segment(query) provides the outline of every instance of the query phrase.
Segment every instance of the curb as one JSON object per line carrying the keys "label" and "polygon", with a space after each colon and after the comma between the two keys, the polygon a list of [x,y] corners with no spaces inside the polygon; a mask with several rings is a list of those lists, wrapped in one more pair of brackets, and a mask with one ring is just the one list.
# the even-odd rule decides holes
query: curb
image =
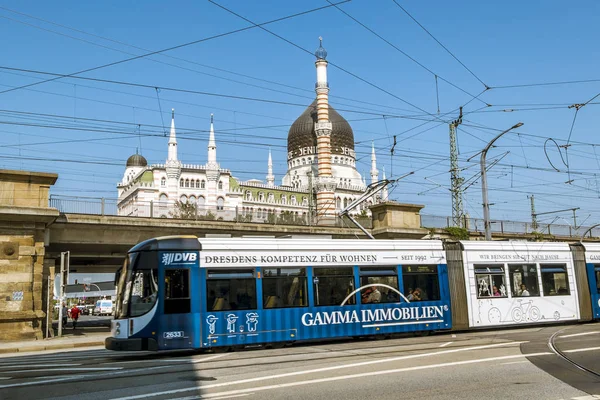
{"label": "curb", "polygon": [[34,346],[25,346],[10,348],[0,348],[0,354],[14,353],[35,352],[51,350],[70,349],[88,347],[100,346],[104,347],[104,339],[98,341],[85,342],[81,343],[61,344],[53,344]]}

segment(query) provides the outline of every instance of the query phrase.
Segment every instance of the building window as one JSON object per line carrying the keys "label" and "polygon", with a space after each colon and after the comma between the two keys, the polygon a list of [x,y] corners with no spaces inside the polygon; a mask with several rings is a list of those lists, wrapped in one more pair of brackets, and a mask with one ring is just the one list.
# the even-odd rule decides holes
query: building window
{"label": "building window", "polygon": [[477,298],[500,297],[507,297],[507,291],[505,281],[505,270],[503,265],[488,265],[474,264],[477,293]]}
{"label": "building window", "polygon": [[224,209],[224,199],[221,197],[220,196],[217,200],[217,210],[219,210],[219,211]]}
{"label": "building window", "polygon": [[189,203],[194,204],[196,203],[196,197],[192,195],[192,196],[189,197]]}
{"label": "building window", "polygon": [[182,179],[180,179],[180,187],[184,187],[184,180]]}
{"label": "building window", "polygon": [[282,193],[281,198],[281,204],[285,204],[283,205],[287,204],[287,199],[286,195],[283,195]]}
{"label": "building window", "polygon": [[539,285],[538,281],[537,268],[535,264],[508,264],[509,270],[511,288],[513,297],[518,297],[539,296]]}
{"label": "building window", "polygon": [[259,192],[259,196],[258,194],[259,200],[260,202],[264,202],[265,198],[264,194],[263,192]]}
{"label": "building window", "polygon": [[198,202],[198,207],[199,209],[203,209],[205,205],[205,198],[203,196],[199,196],[198,199],[197,204]]}
{"label": "building window", "polygon": [[341,198],[339,197],[337,197],[336,201],[337,209],[340,210],[341,210]]}
{"label": "building window", "polygon": [[185,186],[186,188],[190,187],[190,184],[189,179],[186,179],[185,182]]}
{"label": "building window", "polygon": [[247,201],[251,201],[252,199],[252,194],[250,190],[247,190],[245,194],[245,198]]}
{"label": "building window", "polygon": [[183,194],[180,198],[180,202],[184,204],[188,203],[187,202],[187,197],[184,195]]}
{"label": "building window", "polygon": [[219,181],[218,185],[218,189],[221,190],[223,189],[223,182],[221,181]]}
{"label": "building window", "polygon": [[167,178],[163,177],[161,179],[161,187],[165,187],[166,185],[166,179]]}
{"label": "building window", "polygon": [[270,203],[273,203],[274,201],[274,194],[272,193],[268,193],[268,200],[266,200]]}
{"label": "building window", "polygon": [[201,183],[201,189],[204,189],[206,185],[205,182],[205,180],[202,180]]}
{"label": "building window", "polygon": [[568,278],[565,264],[540,264],[541,272],[541,276],[543,292],[545,296],[566,295],[570,294]]}
{"label": "building window", "polygon": [[292,195],[291,198],[291,203],[292,205],[296,205],[297,203],[295,195]]}
{"label": "building window", "polygon": [[303,307],[308,305],[307,296],[307,283],[306,270],[303,268],[298,269],[288,268],[274,268],[270,269],[264,269],[262,282],[263,288],[263,308],[278,308]]}
{"label": "building window", "polygon": [[200,181],[198,180],[195,181],[195,186],[196,188],[200,188]]}

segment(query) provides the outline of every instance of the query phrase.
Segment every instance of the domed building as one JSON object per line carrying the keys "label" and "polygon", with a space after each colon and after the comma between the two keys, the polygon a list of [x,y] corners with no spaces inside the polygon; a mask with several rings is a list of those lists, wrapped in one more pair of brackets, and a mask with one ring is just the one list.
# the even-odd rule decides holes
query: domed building
{"label": "domed building", "polygon": [[[184,164],[178,159],[174,112],[172,116],[166,163],[149,165],[144,157],[137,153],[128,158],[122,181],[118,185],[118,215],[177,218],[236,220],[242,222],[256,222],[305,224],[336,223],[336,214],[365,192],[367,184],[356,169],[356,154],[354,148],[354,134],[350,125],[328,102],[328,92],[326,51],[321,45],[316,52],[317,82],[316,87],[317,97],[293,123],[288,131],[287,160],[288,168],[280,186],[276,185],[273,173],[271,152],[268,153],[266,182],[256,179],[241,181],[233,177],[230,170],[222,168],[217,159],[217,142],[215,137],[213,115],[211,119],[206,164]],[[374,147],[371,158],[371,183],[379,180]],[[352,212],[359,213],[374,200],[370,200]]]}

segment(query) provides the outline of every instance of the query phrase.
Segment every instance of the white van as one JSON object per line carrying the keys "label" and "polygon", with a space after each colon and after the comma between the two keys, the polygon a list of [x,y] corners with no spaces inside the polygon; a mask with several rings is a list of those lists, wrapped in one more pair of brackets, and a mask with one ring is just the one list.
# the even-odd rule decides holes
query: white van
{"label": "white van", "polygon": [[114,303],[110,300],[97,300],[95,308],[93,314],[96,315],[112,315],[114,311]]}

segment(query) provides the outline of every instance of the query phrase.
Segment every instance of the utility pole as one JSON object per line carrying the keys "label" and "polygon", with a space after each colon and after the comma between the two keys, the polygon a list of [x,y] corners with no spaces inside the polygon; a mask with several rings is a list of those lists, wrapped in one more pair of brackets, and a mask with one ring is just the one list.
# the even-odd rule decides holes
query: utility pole
{"label": "utility pole", "polygon": [[532,227],[532,228],[535,232],[536,231],[538,227],[537,220],[537,215],[535,212],[534,196],[533,194],[528,198],[530,198],[531,206]]}
{"label": "utility pole", "polygon": [[452,221],[454,226],[462,227],[464,222],[463,200],[462,197],[462,186],[464,179],[460,177],[459,173],[456,129],[462,122],[462,107],[460,107],[460,111],[458,119],[454,120],[449,124],[450,130],[450,161],[451,183],[452,205]]}
{"label": "utility pole", "polygon": [[68,283],[68,279],[70,258],[70,252],[69,251],[65,252],[61,252],[60,276],[59,299],[59,310],[58,333],[58,337],[61,337],[63,328],[62,324],[63,318],[63,304],[65,293],[65,289]]}

